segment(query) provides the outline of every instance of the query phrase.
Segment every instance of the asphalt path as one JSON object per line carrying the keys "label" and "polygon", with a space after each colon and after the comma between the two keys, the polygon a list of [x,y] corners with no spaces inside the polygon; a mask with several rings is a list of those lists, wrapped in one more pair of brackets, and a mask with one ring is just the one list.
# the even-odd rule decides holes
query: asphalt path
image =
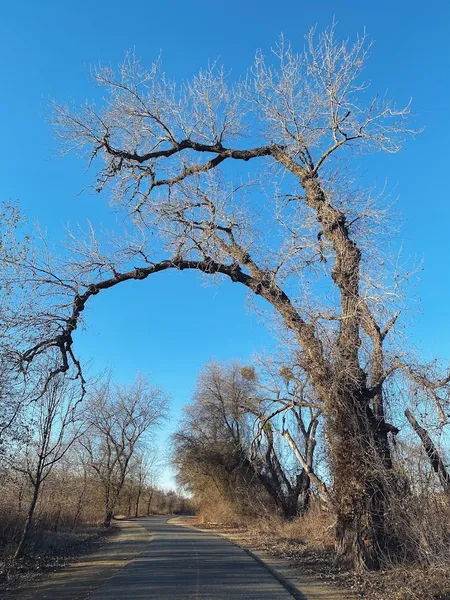
{"label": "asphalt path", "polygon": [[152,540],[144,551],[116,574],[89,595],[89,600],[115,600],[119,599],[142,600],[291,600],[293,596],[272,576],[270,572],[239,547],[220,537],[168,523],[166,517],[150,517],[139,520],[139,524],[152,532]]}

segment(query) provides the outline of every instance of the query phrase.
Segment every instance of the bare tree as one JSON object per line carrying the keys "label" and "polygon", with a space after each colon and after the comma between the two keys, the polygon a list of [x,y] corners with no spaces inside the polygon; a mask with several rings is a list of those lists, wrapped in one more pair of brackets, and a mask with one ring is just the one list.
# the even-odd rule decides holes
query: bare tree
{"label": "bare tree", "polygon": [[173,462],[177,469],[177,478],[180,484],[193,493],[202,508],[209,504],[212,495],[218,498],[222,504],[230,507],[235,514],[244,514],[255,509],[255,499],[264,489],[275,502],[271,501],[272,511],[277,504],[281,509],[281,491],[277,486],[279,480],[274,480],[264,468],[263,461],[250,461],[251,425],[248,421],[249,414],[246,408],[250,384],[241,378],[237,366],[230,368],[216,364],[210,364],[201,372],[196,392],[192,400],[184,409],[184,417],[174,436]]}
{"label": "bare tree", "polygon": [[152,449],[146,449],[146,451],[140,454],[136,460],[136,488],[135,509],[134,513],[135,517],[138,517],[140,512],[140,502],[143,494],[148,490],[148,495],[146,513],[148,516],[150,513],[151,502],[154,488],[159,475],[157,456],[156,450]]}
{"label": "bare tree", "polygon": [[129,463],[129,467],[127,481],[122,491],[122,496],[127,496],[127,515],[130,516],[138,517],[140,512],[140,507],[141,501],[150,472],[149,463],[147,459],[147,453],[141,451],[135,455]]}
{"label": "bare tree", "polygon": [[150,434],[164,419],[167,400],[163,392],[158,388],[152,386],[146,378],[139,376],[131,387],[123,387],[107,382],[91,401],[89,421],[91,426],[88,433],[82,442],[90,458],[90,463],[101,483],[104,491],[105,516],[104,523],[105,527],[109,527],[114,514],[115,508],[129,471],[132,459],[146,435]]}
{"label": "bare tree", "polygon": [[[389,350],[388,340],[397,320],[402,299],[397,275],[390,284],[391,269],[385,270],[373,243],[380,215],[370,193],[360,192],[348,172],[357,153],[375,150],[398,152],[406,135],[414,132],[406,125],[410,105],[398,109],[390,99],[370,94],[362,76],[370,45],[363,35],[352,44],[336,41],[334,26],[318,36],[311,30],[305,52],[297,55],[282,37],[267,59],[261,52],[243,83],[230,84],[225,70],[213,65],[179,87],[169,80],[158,61],[147,71],[131,53],[116,75],[110,67],[96,70],[93,77],[109,97],[101,110],[87,103],[77,110],[53,106],[57,131],[66,148],[87,152],[89,163],[99,167],[95,187],[98,192],[111,188],[113,201],[124,209],[130,229],[121,242],[113,240],[113,248],[103,249],[91,234],[86,241],[73,240],[73,261],[55,265],[49,252],[37,262],[16,255],[9,259],[44,298],[50,289],[55,303],[37,322],[46,322],[32,340],[28,337],[16,354],[22,369],[53,348],[61,352],[60,372],[74,367],[82,379],[81,367],[73,351],[73,336],[88,302],[102,291],[129,280],[143,280],[166,269],[189,269],[235,281],[266,301],[294,337],[298,348],[298,362],[317,399],[326,408],[333,472],[339,560],[359,568],[377,568],[393,541],[385,519],[393,472],[389,436],[399,431],[385,419],[385,388],[399,366]],[[236,165],[248,165],[246,173]]]}
{"label": "bare tree", "polygon": [[[200,469],[210,473],[209,486],[213,483],[217,487],[222,489],[224,496],[242,502],[237,490],[240,486],[250,498],[257,485],[263,488],[285,518],[292,518],[308,508],[310,497],[310,477],[303,467],[299,470],[297,463],[287,460],[283,454],[281,429],[286,429],[290,416],[295,415],[296,426],[302,426],[308,462],[312,466],[317,420],[313,419],[306,427],[299,408],[300,399],[294,407],[291,400],[282,399],[279,393],[273,398],[267,399],[268,387],[264,386],[265,396],[256,395],[264,387],[256,384],[254,370],[248,367],[242,369],[236,364],[229,367],[213,363],[203,369],[195,397],[186,410],[186,416],[179,430],[175,435],[175,463],[180,471],[179,480],[192,485],[190,478],[195,477],[196,468],[188,467],[188,463],[196,463],[196,467],[203,465]],[[200,479],[208,485],[208,477]]]}
{"label": "bare tree", "polygon": [[146,507],[146,514],[148,517],[151,513],[152,502],[154,495],[154,493],[161,475],[162,466],[158,459],[158,455],[156,451],[152,451],[145,454],[144,465],[144,492],[147,496]]}
{"label": "bare tree", "polygon": [[137,458],[136,488],[136,492],[134,512],[134,516],[137,518],[139,515],[140,501],[147,474],[147,470],[144,456],[142,455]]}
{"label": "bare tree", "polygon": [[19,463],[12,461],[11,465],[13,469],[26,475],[31,485],[32,494],[22,534],[14,555],[15,560],[22,557],[32,527],[35,511],[42,485],[48,477],[57,463],[63,458],[78,438],[82,435],[84,427],[79,410],[80,395],[79,389],[61,376],[50,381],[45,392],[32,408],[31,426],[28,428],[31,433],[25,449],[25,455]]}
{"label": "bare tree", "polygon": [[295,357],[287,355],[280,362],[280,358],[262,361],[262,367],[257,371],[252,367],[245,367],[242,371],[243,376],[253,382],[259,409],[254,413],[257,418],[256,429],[252,444],[259,443],[262,436],[273,435],[274,430],[286,440],[301,468],[297,483],[299,487],[298,508],[301,512],[308,508],[311,494],[311,484],[315,486],[322,498],[328,505],[332,506],[331,495],[325,483],[316,473],[315,456],[319,426],[325,411],[325,406],[316,396],[307,379],[303,379],[303,370],[296,365]]}

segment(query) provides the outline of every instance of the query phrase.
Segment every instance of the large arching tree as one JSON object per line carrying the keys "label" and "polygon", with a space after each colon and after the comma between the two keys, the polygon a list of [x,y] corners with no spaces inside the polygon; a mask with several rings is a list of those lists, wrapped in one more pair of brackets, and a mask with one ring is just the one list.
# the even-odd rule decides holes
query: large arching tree
{"label": "large arching tree", "polygon": [[395,544],[385,517],[390,488],[395,487],[389,437],[398,431],[386,421],[384,387],[389,376],[402,365],[384,348],[397,319],[397,278],[393,282],[394,293],[383,296],[391,270],[382,271],[379,248],[373,243],[378,215],[370,193],[361,192],[350,173],[359,152],[376,151],[397,152],[409,131],[405,123],[410,107],[397,109],[392,101],[370,93],[361,76],[369,46],[363,36],[353,44],[336,41],[334,26],[321,35],[308,34],[305,53],[296,54],[282,38],[267,59],[259,52],[244,81],[232,83],[224,70],[213,65],[187,82],[175,83],[165,75],[158,61],[147,70],[130,54],[117,73],[106,67],[93,72],[106,97],[102,107],[86,104],[73,110],[55,104],[53,117],[64,146],[83,152],[97,172],[95,187],[98,192],[110,191],[112,201],[127,215],[127,231],[112,250],[103,250],[95,240],[73,241],[72,257],[55,265],[50,251],[39,261],[24,252],[20,268],[29,272],[28,283],[44,298],[49,290],[57,300],[43,326],[35,328],[36,338],[16,354],[23,368],[42,354],[57,349],[61,355],[60,371],[74,367],[82,375],[73,347],[73,334],[79,325],[83,311],[94,296],[127,280],[143,280],[166,269],[193,269],[211,276],[223,276],[246,287],[251,295],[261,296],[296,340],[298,364],[328,418],[328,436],[332,459],[339,559],[358,568],[377,568],[387,548],[392,552]]}

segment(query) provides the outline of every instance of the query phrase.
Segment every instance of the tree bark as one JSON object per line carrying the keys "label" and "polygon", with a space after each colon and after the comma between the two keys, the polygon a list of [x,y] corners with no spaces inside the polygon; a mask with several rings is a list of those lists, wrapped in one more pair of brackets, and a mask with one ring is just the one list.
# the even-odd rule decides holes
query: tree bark
{"label": "tree bark", "polygon": [[337,515],[336,533],[337,541],[337,561],[340,565],[350,567],[358,571],[379,569],[387,553],[395,554],[397,541],[395,536],[389,529],[386,516],[390,496],[395,488],[395,479],[390,458],[387,459],[383,449],[378,443],[380,429],[398,431],[383,421],[380,423],[372,418],[373,413],[369,408],[369,399],[365,397],[365,390],[360,394],[340,395],[341,408],[330,421],[329,432],[332,439],[331,450],[334,469],[334,504]]}

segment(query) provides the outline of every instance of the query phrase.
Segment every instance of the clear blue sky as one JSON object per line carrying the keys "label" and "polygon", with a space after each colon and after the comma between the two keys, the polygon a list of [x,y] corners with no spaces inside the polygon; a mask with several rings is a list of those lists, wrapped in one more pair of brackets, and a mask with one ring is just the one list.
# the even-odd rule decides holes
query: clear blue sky
{"label": "clear blue sky", "polygon": [[[427,357],[449,357],[450,328],[448,314],[450,283],[450,205],[446,177],[449,170],[449,141],[450,53],[448,43],[450,5],[442,0],[425,2],[383,0],[374,2],[324,0],[315,4],[289,0],[276,3],[265,0],[230,0],[225,3],[196,0],[130,3],[114,0],[40,0],[24,0],[20,3],[0,2],[0,144],[0,194],[3,199],[18,198],[32,221],[37,217],[52,237],[60,235],[63,224],[82,222],[88,217],[95,223],[111,221],[107,207],[96,197],[78,193],[90,179],[83,162],[74,157],[57,158],[50,128],[45,121],[45,99],[53,98],[63,102],[93,97],[88,75],[89,67],[99,62],[117,64],[130,47],[148,63],[162,51],[165,70],[175,77],[186,78],[217,56],[238,76],[252,61],[256,47],[269,48],[280,32],[301,48],[304,34],[314,23],[323,29],[336,17],[340,36],[351,36],[365,27],[375,42],[367,72],[375,88],[406,102],[412,96],[419,123],[426,126],[426,132],[397,156],[378,156],[364,164],[371,178],[382,185],[385,179],[400,197],[397,208],[403,220],[397,242],[403,244],[405,255],[424,259],[425,269],[415,293],[421,300],[421,311],[411,329],[415,343],[422,347]],[[153,278],[150,282],[125,285],[98,298],[88,311],[89,331],[81,336],[79,348],[84,358],[94,358],[97,366],[110,365],[119,380],[128,381],[136,370],[147,372],[172,395],[174,424],[182,404],[190,397],[199,368],[212,359],[244,358],[274,342],[263,325],[245,306],[245,293],[236,286],[203,287],[195,274],[168,273]]]}

